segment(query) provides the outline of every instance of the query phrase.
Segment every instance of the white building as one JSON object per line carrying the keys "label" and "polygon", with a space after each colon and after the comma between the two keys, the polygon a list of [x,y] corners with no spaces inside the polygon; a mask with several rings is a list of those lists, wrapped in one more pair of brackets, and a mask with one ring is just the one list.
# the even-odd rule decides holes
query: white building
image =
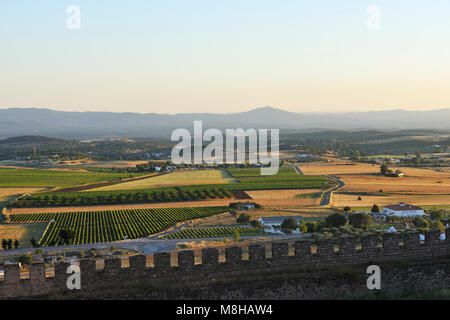
{"label": "white building", "polygon": [[273,217],[263,217],[258,220],[262,223],[263,228],[264,227],[280,227],[284,220],[291,218],[292,218],[298,222],[296,223],[300,224],[302,221],[302,217],[300,216],[277,216]]}
{"label": "white building", "polygon": [[414,216],[424,216],[425,212],[422,208],[407,204],[403,203],[398,203],[400,204],[384,206],[382,210],[383,215],[390,216],[401,216],[407,217]]}

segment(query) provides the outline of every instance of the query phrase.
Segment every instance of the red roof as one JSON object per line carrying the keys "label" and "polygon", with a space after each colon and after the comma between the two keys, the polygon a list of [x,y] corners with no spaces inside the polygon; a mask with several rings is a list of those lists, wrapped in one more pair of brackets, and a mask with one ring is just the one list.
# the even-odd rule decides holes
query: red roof
{"label": "red roof", "polygon": [[403,203],[398,203],[400,204],[384,206],[384,208],[385,208],[396,211],[402,211],[419,210],[423,210],[422,208],[415,206]]}

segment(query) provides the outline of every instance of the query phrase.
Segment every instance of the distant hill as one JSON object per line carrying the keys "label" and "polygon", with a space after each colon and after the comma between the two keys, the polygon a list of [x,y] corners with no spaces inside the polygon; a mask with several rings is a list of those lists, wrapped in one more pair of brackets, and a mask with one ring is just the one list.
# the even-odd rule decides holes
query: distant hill
{"label": "distant hill", "polygon": [[174,114],[176,115],[150,113],[146,114],[132,113],[92,112],[67,112],[33,108],[23,109],[18,108],[0,109],[0,138],[29,135],[69,138],[147,137],[156,136],[162,136],[167,138],[173,129],[178,128],[192,129],[194,120],[203,120],[205,127],[220,128],[273,128],[299,130],[319,129],[334,130],[377,129],[407,130],[412,129],[450,129],[450,108],[430,111],[411,111],[401,110],[366,112],[332,113],[296,113],[270,107],[264,107],[245,112],[228,114],[194,113]]}

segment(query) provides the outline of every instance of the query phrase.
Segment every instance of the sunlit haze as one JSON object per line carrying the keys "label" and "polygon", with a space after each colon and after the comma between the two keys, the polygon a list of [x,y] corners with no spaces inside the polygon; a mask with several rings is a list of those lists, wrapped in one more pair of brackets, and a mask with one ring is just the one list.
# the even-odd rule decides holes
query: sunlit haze
{"label": "sunlit haze", "polygon": [[[308,1],[231,0],[227,1],[185,0],[154,1],[76,0],[69,1],[1,0],[0,5],[0,108],[21,107],[43,107],[59,110],[132,112],[151,113],[210,112],[219,113],[238,112],[268,105],[296,112],[330,112],[384,110],[390,109],[429,110],[450,107],[450,18],[450,2],[446,0]],[[67,26],[67,8],[72,5],[80,7],[81,29],[70,30]],[[371,29],[372,17],[367,8],[374,5],[380,9],[378,25]]]}

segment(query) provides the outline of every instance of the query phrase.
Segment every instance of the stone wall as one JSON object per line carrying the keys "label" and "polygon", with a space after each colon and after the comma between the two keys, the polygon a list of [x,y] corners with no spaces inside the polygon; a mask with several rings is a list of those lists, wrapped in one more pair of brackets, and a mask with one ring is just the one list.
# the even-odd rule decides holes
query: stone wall
{"label": "stone wall", "polygon": [[[446,240],[440,240],[440,231],[432,230],[427,232],[424,243],[419,240],[419,232],[410,232],[399,234],[385,234],[381,241],[374,235],[363,236],[358,244],[353,238],[326,239],[317,241],[307,240],[292,242],[275,242],[271,243],[271,258],[266,257],[266,244],[253,244],[248,247],[248,259],[243,260],[243,248],[235,246],[225,249],[223,262],[219,262],[219,249],[209,248],[201,250],[201,264],[195,264],[195,252],[186,250],[177,253],[177,262],[174,267],[169,253],[158,253],[153,256],[153,264],[149,263],[148,257],[140,255],[130,257],[128,263],[120,259],[105,259],[103,269],[96,268],[96,260],[84,259],[80,262],[82,290],[68,290],[66,284],[68,263],[59,263],[55,265],[54,276],[46,276],[45,264],[41,263],[30,264],[29,278],[21,279],[18,264],[0,265],[4,273],[3,279],[0,283],[0,298],[44,297],[48,295],[59,295],[74,298],[128,298],[133,296],[143,298],[231,298],[241,299],[264,298],[311,298],[338,297],[343,295],[369,293],[366,286],[366,267],[375,264],[382,266],[382,288],[400,292],[417,287],[438,288],[450,287],[448,270],[448,266],[445,262],[450,253],[450,233],[448,229]],[[414,277],[414,284],[410,281]]]}

